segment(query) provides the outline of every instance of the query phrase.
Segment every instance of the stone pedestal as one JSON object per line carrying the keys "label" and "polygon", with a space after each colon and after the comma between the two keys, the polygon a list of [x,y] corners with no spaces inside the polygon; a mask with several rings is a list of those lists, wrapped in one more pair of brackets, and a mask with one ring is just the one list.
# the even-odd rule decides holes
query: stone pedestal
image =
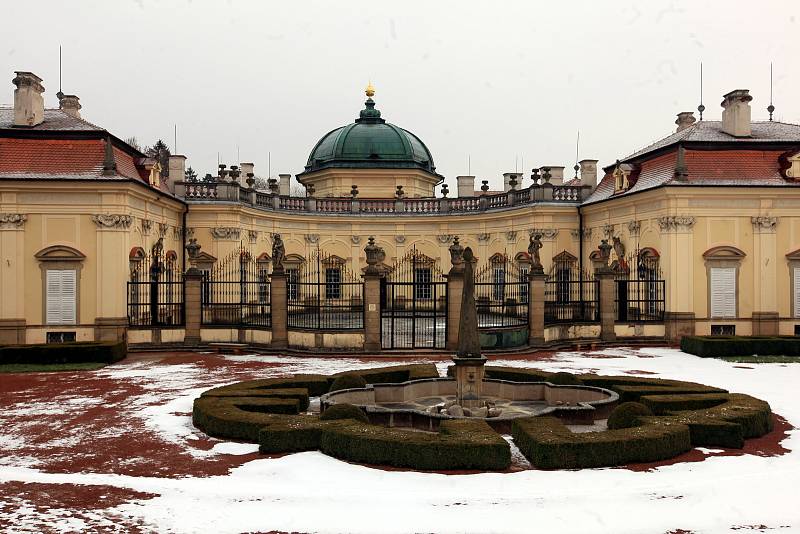
{"label": "stone pedestal", "polygon": [[110,342],[118,342],[127,340],[127,331],[128,321],[127,317],[117,317],[113,318],[97,317],[95,320],[94,337],[95,341]]}
{"label": "stone pedestal", "polygon": [[380,293],[381,277],[377,274],[364,274],[364,324],[365,334],[364,351],[380,351],[381,347],[381,310]]}
{"label": "stone pedestal", "polygon": [[682,337],[687,336],[691,336],[695,334],[695,314],[692,312],[665,312],[664,321],[665,319],[665,336],[668,341],[679,343]]}
{"label": "stone pedestal", "polygon": [[484,404],[481,400],[482,392],[482,383],[484,378],[486,358],[482,356],[478,358],[453,358],[455,365],[455,375],[457,387],[456,396],[456,401],[460,406],[471,409],[480,407]]}
{"label": "stone pedestal", "polygon": [[274,272],[270,277],[270,297],[272,336],[271,346],[275,348],[286,348],[288,345],[288,325],[287,276],[283,270],[279,272]]}
{"label": "stone pedestal", "polygon": [[184,345],[195,346],[199,344],[201,340],[202,306],[202,290],[203,274],[199,271],[195,269],[189,269],[184,275],[184,303],[185,325]]}
{"label": "stone pedestal", "polygon": [[7,345],[26,344],[26,319],[0,319],[0,345]]}
{"label": "stone pedestal", "polygon": [[595,277],[598,281],[600,310],[599,310],[601,330],[600,338],[604,341],[616,341],[616,336],[614,328],[615,324],[615,310],[616,290],[614,274],[609,268],[603,267],[595,271]]}
{"label": "stone pedestal", "polygon": [[779,331],[779,314],[776,312],[753,312],[752,319],[752,335],[778,335]]}
{"label": "stone pedestal", "polygon": [[530,273],[528,279],[529,288],[528,293],[528,322],[529,334],[528,341],[529,345],[544,344],[544,322],[545,282],[547,277],[542,271]]}
{"label": "stone pedestal", "polygon": [[464,279],[464,273],[463,269],[452,268],[447,276],[447,333],[446,348],[449,350],[457,350],[458,346],[459,332],[459,326],[461,318],[461,307],[463,295]]}

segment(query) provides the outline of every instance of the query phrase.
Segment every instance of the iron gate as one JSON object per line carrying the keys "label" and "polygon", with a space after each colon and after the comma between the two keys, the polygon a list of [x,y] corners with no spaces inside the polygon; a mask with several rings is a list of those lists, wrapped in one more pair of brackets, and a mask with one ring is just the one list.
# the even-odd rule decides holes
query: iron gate
{"label": "iron gate", "polygon": [[268,275],[269,262],[257,260],[249,250],[240,246],[204,275],[202,290],[202,324],[216,326],[235,326],[251,328],[269,328],[271,324],[270,291],[270,281]]}
{"label": "iron gate", "polygon": [[479,329],[486,330],[495,330],[500,328],[524,326],[528,324],[528,281],[529,265],[521,266],[506,254],[495,254],[488,263],[475,270],[475,296]]}
{"label": "iron gate", "polygon": [[160,243],[147,255],[143,254],[131,259],[130,278],[127,284],[127,300],[128,320],[129,326],[180,326],[184,324],[183,277],[176,255],[172,252],[165,254]]}
{"label": "iron gate", "polygon": [[617,260],[611,266],[615,274],[616,291],[615,304],[615,319],[619,322],[663,322],[665,306],[665,284],[659,264],[659,257],[651,252],[652,248],[639,251],[635,251],[626,258],[624,262]]}
{"label": "iron gate", "polygon": [[436,260],[428,257],[413,248],[391,268],[381,282],[381,329],[382,347],[386,349],[417,348],[445,349],[446,344],[447,314],[447,283],[443,273]]}

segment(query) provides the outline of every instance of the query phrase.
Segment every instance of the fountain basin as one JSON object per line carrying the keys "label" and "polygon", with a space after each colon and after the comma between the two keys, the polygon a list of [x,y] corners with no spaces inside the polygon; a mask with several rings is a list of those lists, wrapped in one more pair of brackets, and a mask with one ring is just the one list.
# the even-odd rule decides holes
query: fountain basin
{"label": "fountain basin", "polygon": [[[509,432],[514,418],[546,415],[557,417],[570,424],[589,424],[598,419],[605,419],[619,400],[618,394],[608,389],[588,386],[556,385],[545,382],[519,382],[491,379],[484,379],[481,385],[481,399],[495,404],[501,411],[499,416],[482,418],[498,432]],[[441,420],[464,418],[443,413],[431,413],[430,407],[456,400],[457,384],[454,378],[431,378],[392,384],[369,385],[364,388],[345,389],[325,394],[320,397],[320,407],[322,411],[335,404],[345,403],[357,406],[364,410],[372,423],[388,426],[411,427],[423,430],[437,431]]]}

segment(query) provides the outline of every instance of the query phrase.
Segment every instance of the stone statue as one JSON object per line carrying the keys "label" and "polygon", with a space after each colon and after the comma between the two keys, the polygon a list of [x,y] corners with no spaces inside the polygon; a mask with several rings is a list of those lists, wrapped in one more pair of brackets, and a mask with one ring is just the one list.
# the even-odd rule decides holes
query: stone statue
{"label": "stone statue", "polygon": [[600,261],[604,267],[608,267],[609,260],[610,258],[610,254],[612,246],[609,244],[607,239],[602,239],[601,243],[598,247],[600,256]]}
{"label": "stone statue", "polygon": [[464,261],[463,257],[464,249],[462,245],[460,245],[458,236],[453,236],[453,242],[449,248],[449,250],[451,257],[451,263],[453,267],[459,268],[463,265]]}
{"label": "stone statue", "polygon": [[614,235],[613,240],[613,248],[617,258],[616,263],[617,269],[624,272],[628,272],[628,267],[626,262],[625,253],[625,247],[620,238]]}
{"label": "stone statue", "polygon": [[463,254],[464,268],[464,281],[462,297],[461,312],[458,334],[458,346],[457,353],[459,358],[481,358],[478,328],[477,311],[475,300],[474,267],[475,259],[471,247],[466,247]]}
{"label": "stone statue", "polygon": [[281,273],[284,271],[283,262],[285,255],[285,247],[280,235],[277,233],[273,235],[272,256],[273,268],[273,272]]}
{"label": "stone statue", "polygon": [[163,238],[160,237],[154,244],[151,249],[151,254],[152,260],[150,270],[151,280],[157,281],[163,271],[163,264],[161,260],[163,253],[164,246],[163,243]]}
{"label": "stone statue", "polygon": [[538,233],[530,236],[528,251],[532,264],[532,271],[543,271],[540,255],[540,250],[543,246],[541,241],[542,235]]}

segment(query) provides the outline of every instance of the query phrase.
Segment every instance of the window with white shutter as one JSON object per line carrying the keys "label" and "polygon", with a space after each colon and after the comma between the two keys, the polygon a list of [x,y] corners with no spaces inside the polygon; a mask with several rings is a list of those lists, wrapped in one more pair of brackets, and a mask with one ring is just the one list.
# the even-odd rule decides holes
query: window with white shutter
{"label": "window with white shutter", "polygon": [[76,284],[76,270],[47,269],[46,286],[46,320],[47,324],[76,324],[76,293],[77,289]]}
{"label": "window with white shutter", "polygon": [[736,318],[736,267],[712,267],[710,270],[710,282],[711,318]]}
{"label": "window with white shutter", "polygon": [[800,267],[793,267],[793,303],[794,317],[800,318]]}

